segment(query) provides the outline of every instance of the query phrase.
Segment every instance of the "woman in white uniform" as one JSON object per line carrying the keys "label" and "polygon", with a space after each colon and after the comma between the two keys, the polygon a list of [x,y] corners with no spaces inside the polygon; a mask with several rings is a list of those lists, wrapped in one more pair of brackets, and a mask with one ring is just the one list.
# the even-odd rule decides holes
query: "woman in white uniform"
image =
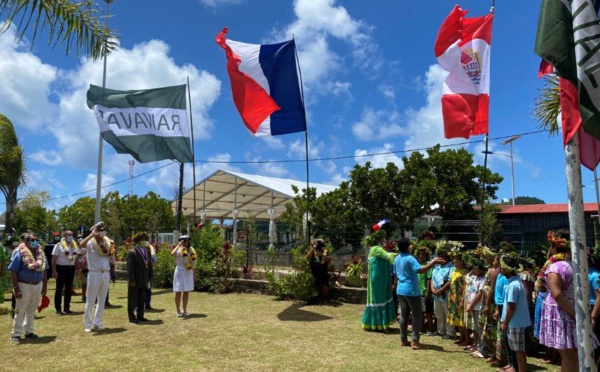
{"label": "woman in white uniform", "polygon": [[[187,234],[179,238],[179,244],[170,252],[176,261],[176,268],[174,273],[173,286],[173,290],[175,293],[175,301],[178,317],[188,316],[187,310],[187,306],[190,292],[194,290],[195,276],[195,269],[197,256],[195,251],[190,244],[190,238]],[[179,310],[182,301],[182,311]]]}

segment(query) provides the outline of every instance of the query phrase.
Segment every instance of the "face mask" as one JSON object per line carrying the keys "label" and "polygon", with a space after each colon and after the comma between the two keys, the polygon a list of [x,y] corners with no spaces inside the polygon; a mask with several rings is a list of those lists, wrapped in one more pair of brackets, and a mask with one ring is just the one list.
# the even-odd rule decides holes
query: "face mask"
{"label": "face mask", "polygon": [[11,240],[12,236],[8,235],[6,238],[6,240]]}
{"label": "face mask", "polygon": [[37,241],[34,241],[30,242],[30,247],[35,249],[36,248],[38,247],[38,243]]}
{"label": "face mask", "polygon": [[147,242],[149,241],[142,241],[141,243],[140,241],[140,246],[143,247],[147,247],[149,243]]}
{"label": "face mask", "polygon": [[15,240],[12,244],[13,247],[17,247],[19,244],[20,243],[16,241]]}
{"label": "face mask", "polygon": [[100,233],[99,231],[99,237],[104,238],[106,236],[106,232],[105,231],[101,231]]}
{"label": "face mask", "polygon": [[55,236],[54,239],[55,243],[56,242],[60,241],[61,238],[59,236]]}
{"label": "face mask", "polygon": [[79,242],[80,244],[83,239],[82,238],[78,238],[77,240],[78,244]]}
{"label": "face mask", "polygon": [[70,243],[73,241],[73,237],[71,236],[67,236],[66,239],[67,242]]}

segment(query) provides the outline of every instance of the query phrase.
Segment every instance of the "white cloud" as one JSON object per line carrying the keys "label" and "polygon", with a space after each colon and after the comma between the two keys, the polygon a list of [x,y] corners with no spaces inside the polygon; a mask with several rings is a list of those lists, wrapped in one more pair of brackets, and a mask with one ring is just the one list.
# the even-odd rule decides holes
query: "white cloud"
{"label": "white cloud", "polygon": [[28,154],[28,158],[36,162],[47,165],[53,166],[61,164],[63,161],[62,157],[60,153],[54,150],[40,150],[29,155]]}
{"label": "white cloud", "polygon": [[370,107],[366,107],[361,114],[361,120],[353,124],[352,125],[352,131],[356,139],[363,141],[370,141],[380,139],[387,139],[393,137],[401,136],[406,134],[406,129],[399,124],[400,116],[396,111],[376,110]]}
{"label": "white cloud", "polygon": [[381,84],[377,87],[378,91],[382,94],[385,99],[393,103],[396,97],[395,95],[395,91],[393,87],[387,84]]}
{"label": "white cloud", "polygon": [[15,27],[11,25],[7,31],[0,35],[0,85],[0,112],[12,121],[14,125],[24,128],[32,132],[39,131],[44,131],[44,121],[52,122],[57,109],[50,101],[50,85],[56,79],[58,72],[57,68],[44,63],[37,57],[28,51],[28,46],[23,42],[15,42]]}
{"label": "white cloud", "polygon": [[[374,148],[367,150],[359,149],[355,150],[355,160],[358,164],[363,165],[368,161],[370,162],[373,168],[384,168],[390,162],[394,163],[401,169],[403,169],[404,165],[402,161],[401,156],[399,156],[394,153],[389,153],[393,151],[394,145],[389,143],[385,143],[382,148]],[[378,155],[368,155],[370,154],[380,154]]]}
{"label": "white cloud", "polygon": [[[264,42],[280,42],[282,33],[289,38],[294,37],[297,41],[299,59],[304,83],[307,91],[316,93],[306,97],[313,97],[317,94],[349,94],[350,84],[342,80],[335,81],[331,78],[336,74],[342,74],[348,71],[344,64],[350,64],[369,71],[369,75],[380,69],[383,63],[382,55],[378,44],[370,35],[372,27],[362,21],[353,18],[343,6],[336,4],[336,0],[294,0],[294,12],[297,18],[283,30],[273,30],[270,38]],[[328,40],[332,38],[343,41],[351,47],[351,61],[347,61],[342,57],[330,49]]]}
{"label": "white cloud", "polygon": [[64,184],[60,180],[56,178],[55,172],[52,170],[27,170],[25,177],[25,184],[29,190],[42,190],[47,191],[64,188]]}
{"label": "white cloud", "polygon": [[442,85],[448,73],[436,64],[430,66],[425,75],[425,80],[424,87],[426,94],[426,104],[418,110],[409,109],[404,113],[408,117],[407,138],[405,142],[405,149],[410,150],[427,148],[438,144],[450,144],[464,142],[467,140],[461,138],[457,139],[448,140],[444,138],[443,122],[441,106]]}
{"label": "white cloud", "polygon": [[215,8],[221,6],[233,5],[242,3],[244,1],[242,0],[200,0],[201,3],[208,6]]}
{"label": "white cloud", "polygon": [[[297,139],[291,143],[288,147],[288,156],[299,159],[305,159],[306,155],[306,150],[305,141],[301,139]],[[309,159],[316,159],[321,157],[321,153],[326,147],[324,142],[315,141],[314,137],[312,140],[309,136],[308,151],[309,155]]]}
{"label": "white cloud", "polygon": [[[143,89],[164,86],[182,84],[186,82],[186,76],[190,76],[190,88],[193,105],[194,129],[195,139],[209,139],[213,124],[208,115],[208,111],[220,94],[221,82],[213,75],[205,71],[200,71],[191,65],[177,66],[169,55],[169,46],[162,41],[154,40],[138,44],[130,50],[118,49],[108,57],[107,86],[113,89],[129,89],[136,88]],[[47,124],[58,140],[58,144],[63,151],[63,157],[68,165],[76,167],[92,167],[97,161],[98,126],[86,103],[86,93],[90,83],[100,85],[102,81],[102,62],[82,59],[80,66],[76,70],[64,72],[69,85],[60,95],[60,115],[56,122]]]}
{"label": "white cloud", "polygon": [[[97,184],[97,174],[88,173],[85,180],[81,186],[82,191],[94,191],[93,198],[95,198],[95,192]],[[108,192],[113,191],[113,186],[109,186],[107,187],[103,185],[109,185],[115,182],[115,178],[103,173],[102,176],[102,183],[103,187],[101,190],[101,196],[104,197]]]}

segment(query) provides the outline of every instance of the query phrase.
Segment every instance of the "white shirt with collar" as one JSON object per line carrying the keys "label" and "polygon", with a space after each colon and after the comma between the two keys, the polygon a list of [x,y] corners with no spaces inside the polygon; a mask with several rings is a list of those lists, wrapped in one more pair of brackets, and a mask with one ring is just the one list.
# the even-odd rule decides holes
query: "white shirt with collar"
{"label": "white shirt with collar", "polygon": [[95,250],[92,243],[93,238],[89,240],[86,246],[87,252],[87,262],[88,268],[90,272],[94,272],[109,271],[110,269],[110,257],[107,255],[98,254]]}

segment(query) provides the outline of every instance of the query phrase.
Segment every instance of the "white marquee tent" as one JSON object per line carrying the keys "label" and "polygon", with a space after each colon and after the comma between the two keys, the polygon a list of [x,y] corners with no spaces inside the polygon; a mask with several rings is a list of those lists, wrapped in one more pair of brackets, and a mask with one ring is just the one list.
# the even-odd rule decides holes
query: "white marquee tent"
{"label": "white marquee tent", "polygon": [[[199,182],[192,188],[185,191],[182,198],[182,216],[191,217],[195,214],[198,219],[203,221],[216,219],[221,221],[229,219],[234,220],[251,216],[256,220],[270,220],[272,226],[285,209],[285,204],[292,201],[295,195],[292,189],[292,184],[301,191],[306,188],[306,182],[287,179],[260,176],[222,170],[218,170]],[[316,189],[317,196],[334,190],[336,186],[314,183],[310,183],[309,186]],[[171,204],[175,213],[177,209],[177,199]],[[196,197],[196,214],[194,210],[194,187]]]}

